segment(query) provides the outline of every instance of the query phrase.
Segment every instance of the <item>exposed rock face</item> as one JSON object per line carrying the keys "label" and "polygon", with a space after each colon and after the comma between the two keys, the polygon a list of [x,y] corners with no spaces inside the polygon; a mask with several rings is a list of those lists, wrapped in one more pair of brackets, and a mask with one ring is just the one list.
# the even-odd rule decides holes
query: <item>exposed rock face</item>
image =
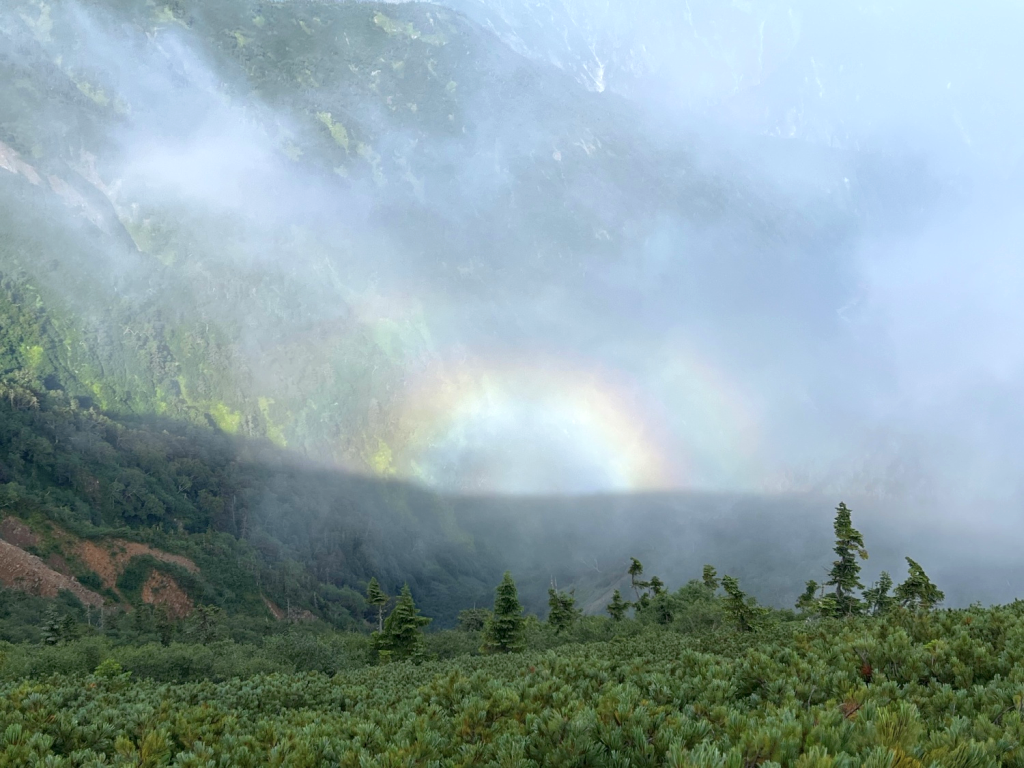
{"label": "exposed rock face", "polygon": [[275,603],[264,596],[263,601],[273,616],[279,621],[290,621],[294,622],[305,621],[313,621],[318,618],[311,612],[304,609],[290,608],[287,612]]}

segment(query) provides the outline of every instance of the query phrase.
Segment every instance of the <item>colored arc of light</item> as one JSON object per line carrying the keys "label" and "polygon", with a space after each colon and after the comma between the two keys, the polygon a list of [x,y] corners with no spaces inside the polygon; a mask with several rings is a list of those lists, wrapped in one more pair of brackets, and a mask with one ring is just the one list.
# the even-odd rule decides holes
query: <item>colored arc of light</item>
{"label": "colored arc of light", "polygon": [[[659,429],[635,392],[607,372],[567,367],[559,363],[533,360],[514,364],[480,361],[451,370],[430,370],[419,376],[410,389],[400,417],[407,435],[399,454],[400,470],[432,484],[448,485],[453,479],[444,475],[451,462],[468,462],[470,468],[456,471],[458,490],[519,492],[648,490],[676,487],[686,483],[687,461]],[[539,480],[523,467],[524,462],[540,472],[549,463],[552,475],[583,473],[575,482]]]}
{"label": "colored arc of light", "polygon": [[[456,492],[561,493],[687,489],[732,490],[756,488],[766,471],[758,421],[751,409],[748,393],[711,359],[679,338],[667,337],[647,350],[645,368],[630,376],[593,360],[514,353],[501,358],[472,356],[455,361],[437,349],[459,349],[458,345],[441,343],[428,330],[415,303],[380,299],[377,304],[355,302],[358,318],[380,334],[404,375],[397,398],[387,404],[386,419],[367,435],[372,444],[382,446],[382,466],[350,466],[355,471],[385,472]],[[309,347],[327,351],[350,332],[326,322],[303,336]],[[522,470],[532,454],[552,464],[548,475],[539,479]],[[579,483],[559,483],[576,470],[590,474]],[[300,344],[289,338],[289,355]]]}

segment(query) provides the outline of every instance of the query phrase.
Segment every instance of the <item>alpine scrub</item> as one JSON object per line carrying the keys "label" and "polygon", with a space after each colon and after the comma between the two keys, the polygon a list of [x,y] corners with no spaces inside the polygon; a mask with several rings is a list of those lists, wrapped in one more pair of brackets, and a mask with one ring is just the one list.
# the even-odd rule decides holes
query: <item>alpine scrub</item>
{"label": "alpine scrub", "polygon": [[135,677],[104,661],[93,674],[0,683],[0,766],[93,766],[102,764],[161,766],[392,766],[396,765],[625,766],[1024,766],[1024,675],[1017,664],[1024,650],[1024,603],[999,608],[923,612],[897,608],[881,618],[825,619],[809,625],[791,623],[748,634],[729,628],[707,635],[690,636],[652,626],[639,635],[609,642],[569,645],[553,651],[467,656],[443,662],[397,662],[329,676],[317,673],[260,675],[218,683],[163,684]]}
{"label": "alpine scrub", "polygon": [[[45,616],[41,645],[0,647],[0,766],[353,766],[736,766],[964,766],[1024,765],[1024,675],[1018,662],[1024,653],[1024,602],[996,608],[935,611],[943,596],[916,562],[908,558],[909,576],[894,590],[888,573],[861,594],[855,557],[865,546],[842,503],[836,514],[837,560],[829,581],[836,591],[818,596],[813,581],[798,601],[804,617],[758,605],[733,578],[705,565],[702,576],[671,593],[656,575],[643,581],[643,565],[633,557],[625,574],[638,600],[628,604],[616,589],[606,617],[582,617],[571,591],[549,590],[549,615],[545,624],[524,613],[511,572],[497,585],[493,610],[463,610],[458,629],[425,635],[427,625],[406,585],[386,619],[381,618],[389,599],[374,578],[366,588],[376,627],[366,644],[292,635],[247,647],[193,632],[195,644],[129,648],[97,644],[54,609]],[[213,676],[197,666],[213,641],[222,666]]]}

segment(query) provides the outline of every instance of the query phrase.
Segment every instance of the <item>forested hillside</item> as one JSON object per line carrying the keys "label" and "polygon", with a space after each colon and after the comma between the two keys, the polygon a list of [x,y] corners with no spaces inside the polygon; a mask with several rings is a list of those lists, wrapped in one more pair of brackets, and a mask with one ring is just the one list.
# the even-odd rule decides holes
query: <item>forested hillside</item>
{"label": "forested hillside", "polygon": [[[480,595],[491,573],[458,530],[441,499],[402,484],[386,484],[295,465],[274,445],[246,443],[203,426],[181,425],[169,420],[112,420],[57,391],[36,393],[9,383],[0,410],[0,470],[3,474],[3,539],[39,557],[103,595],[110,606],[139,605],[139,589],[153,569],[164,572],[184,590],[192,604],[212,604],[236,614],[269,615],[264,598],[285,608],[312,612],[333,624],[355,628],[362,625],[362,586],[374,574],[390,585],[407,579],[444,621]],[[88,541],[104,548],[112,540],[139,542],[185,557],[196,566],[191,574],[179,565],[140,557],[124,559],[133,568],[113,576],[114,583],[101,584],[103,569],[88,557]],[[19,587],[17,575],[0,568],[0,577],[8,587]],[[32,589],[31,578],[20,585]]]}

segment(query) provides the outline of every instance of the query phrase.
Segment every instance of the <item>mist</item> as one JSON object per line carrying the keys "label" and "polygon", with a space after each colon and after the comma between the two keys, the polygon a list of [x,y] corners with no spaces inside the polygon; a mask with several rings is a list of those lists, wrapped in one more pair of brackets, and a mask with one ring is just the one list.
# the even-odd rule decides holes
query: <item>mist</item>
{"label": "mist", "polygon": [[[87,230],[106,276],[90,299],[28,260],[23,268],[69,302],[84,302],[99,324],[111,296],[134,307],[158,307],[166,324],[202,328],[227,373],[175,374],[169,387],[182,404],[224,411],[240,433],[276,442],[302,461],[390,480],[406,480],[458,498],[581,498],[654,492],[742,494],[785,516],[783,498],[820,499],[823,531],[833,504],[843,497],[880,532],[904,531],[937,559],[963,541],[957,579],[980,563],[1009,568],[1020,532],[1024,354],[1018,341],[1024,273],[1021,49],[1014,38],[1024,11],[1005,1],[942,9],[922,3],[720,3],[458,0],[446,4],[304,3],[302,32],[280,12],[296,3],[191,4],[162,18],[99,1],[45,5],[18,0],[0,14],[7,65],[74,81],[62,108],[37,114],[52,136],[9,120],[0,125],[7,155],[74,186],[84,203],[58,203],[54,229]],[[41,188],[10,158],[0,171],[14,211]],[[956,592],[957,601],[1007,594],[1001,585]],[[614,542],[613,524],[590,532],[583,521],[573,535]],[[748,518],[722,513],[740,541]],[[969,541],[999,540],[983,557]],[[182,344],[182,371],[194,349]]]}

